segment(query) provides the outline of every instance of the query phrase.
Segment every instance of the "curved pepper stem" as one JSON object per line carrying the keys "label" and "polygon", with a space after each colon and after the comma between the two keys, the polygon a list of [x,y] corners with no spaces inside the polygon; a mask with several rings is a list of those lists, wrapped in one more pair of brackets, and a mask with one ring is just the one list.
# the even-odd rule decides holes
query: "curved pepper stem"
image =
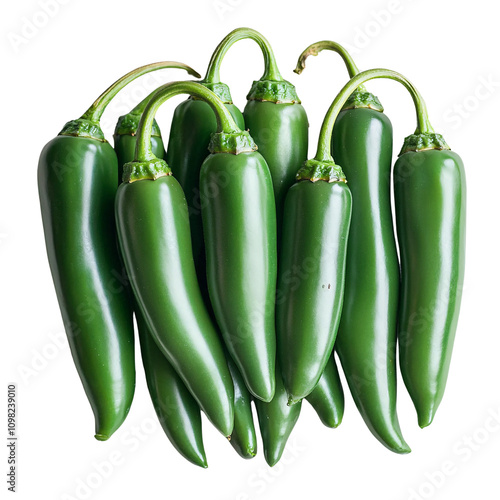
{"label": "curved pepper stem", "polygon": [[221,100],[209,90],[201,84],[194,82],[185,81],[183,82],[174,82],[163,85],[152,94],[146,106],[138,128],[135,162],[145,162],[158,159],[152,152],[151,141],[151,137],[153,124],[156,113],[161,105],[166,101],[172,97],[181,94],[188,94],[206,102],[211,106],[215,114],[217,122],[217,134],[238,135],[245,135],[245,133],[238,128],[231,114]]}
{"label": "curved pepper stem", "polygon": [[360,73],[351,79],[342,89],[336,97],[328,110],[326,114],[321,128],[315,160],[329,162],[333,161],[331,154],[331,142],[332,134],[335,122],[346,101],[353,92],[361,85],[367,81],[379,78],[384,78],[394,80],[402,84],[409,92],[413,100],[416,109],[417,121],[417,127],[414,135],[423,135],[434,134],[434,130],[430,123],[426,106],[424,99],[412,83],[401,74],[391,70],[385,69],[372,69]]}
{"label": "curved pepper stem", "polygon": [[250,39],[256,42],[261,49],[264,57],[265,70],[261,80],[280,81],[284,81],[278,69],[275,57],[272,49],[267,39],[255,30],[248,28],[238,28],[229,33],[220,43],[215,50],[210,60],[206,75],[203,82],[210,83],[220,83],[220,66],[225,55],[231,46],[236,42],[243,39]]}
{"label": "curved pepper stem", "polygon": [[99,96],[81,118],[87,120],[94,122],[98,122],[107,106],[120,90],[121,90],[135,79],[148,73],[162,69],[171,68],[183,69],[193,76],[199,78],[201,75],[188,65],[179,62],[171,61],[165,61],[150,64],[140,67],[128,73],[114,83]]}
{"label": "curved pepper stem", "polygon": [[64,126],[59,135],[64,135],[89,138],[104,142],[107,142],[105,138],[99,122],[103,112],[107,106],[120,90],[137,78],[150,72],[166,68],[173,68],[184,69],[190,74],[196,77],[200,76],[197,72],[190,67],[182,63],[170,61],[155,63],[140,67],[128,73],[118,80],[99,96],[86,112],[78,119],[67,122]]}
{"label": "curved pepper stem", "polygon": [[134,107],[129,113],[129,114],[138,115],[142,115],[147,106],[157,89],[147,96]]}
{"label": "curved pepper stem", "polygon": [[[115,129],[115,137],[121,135],[130,135],[135,136],[137,133],[139,123],[142,115],[147,105],[150,101],[156,90],[155,90],[140,102],[127,114],[119,117]],[[156,122],[153,122],[152,136],[162,137],[158,126]]]}
{"label": "curved pepper stem", "polygon": [[[310,45],[302,52],[298,59],[294,73],[301,74],[306,67],[305,62],[310,55],[317,56],[322,50],[329,50],[335,52],[340,55],[344,62],[349,74],[349,78],[352,78],[360,72],[349,52],[341,45],[333,41],[324,40],[326,41],[320,41]],[[366,92],[365,85],[360,85],[357,89],[361,92]]]}

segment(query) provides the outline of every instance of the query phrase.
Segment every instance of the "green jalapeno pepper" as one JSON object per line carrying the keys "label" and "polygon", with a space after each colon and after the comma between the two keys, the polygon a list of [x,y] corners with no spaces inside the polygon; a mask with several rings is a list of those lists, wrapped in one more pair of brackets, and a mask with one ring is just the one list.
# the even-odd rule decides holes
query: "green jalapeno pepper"
{"label": "green jalapeno pepper", "polygon": [[[212,106],[217,118],[219,133],[213,135],[213,150],[222,152],[253,151],[254,145],[248,134],[238,129],[230,114],[219,99],[202,85],[192,82],[175,82],[163,86],[153,95],[144,112],[139,125],[135,161],[124,166],[124,181],[118,189],[115,206],[119,239],[125,263],[136,299],[155,341],[214,425],[227,437],[232,433],[234,415],[233,410],[234,396],[231,378],[217,333],[203,302],[195,271],[190,236],[188,211],[184,193],[164,160],[157,158],[152,154],[150,136],[155,113],[162,103],[172,96],[185,93],[204,99]],[[222,157],[234,156],[221,153]]]}
{"label": "green jalapeno pepper", "polygon": [[[252,395],[265,401],[270,401],[274,393],[274,372],[276,347],[275,334],[275,306],[277,254],[276,243],[276,218],[271,178],[266,162],[256,150],[254,142],[250,151],[245,147],[241,150],[236,142],[236,154],[223,154],[213,153],[203,162],[200,177],[203,225],[206,246],[208,287],[214,312],[226,345]],[[229,144],[233,141],[231,137],[223,139]],[[217,144],[212,143],[212,151]]]}
{"label": "green jalapeno pepper", "polygon": [[387,77],[394,74],[410,87],[407,81],[394,72],[373,70],[353,77],[335,99],[326,116],[321,131],[316,158],[328,157],[333,149],[336,158],[342,158],[343,166],[352,177],[353,207],[352,222],[347,252],[346,283],[343,309],[335,347],[339,355],[354,400],[369,429],[389,449],[398,453],[408,453],[410,449],[402,437],[396,411],[396,370],[395,363],[397,302],[398,270],[393,238],[388,183],[390,168],[392,140],[389,122],[381,112],[364,108],[341,111],[351,95],[365,81],[375,77]]}
{"label": "green jalapeno pepper", "polygon": [[282,212],[287,191],[294,182],[298,166],[307,159],[308,135],[308,122],[306,113],[298,98],[294,85],[283,79],[278,69],[272,49],[267,39],[255,30],[247,28],[238,28],[227,35],[221,42],[213,54],[205,80],[214,83],[219,82],[219,72],[222,61],[229,48],[237,41],[245,39],[254,40],[259,46],[264,56],[265,70],[260,80],[254,82],[247,97],[247,104],[243,113],[245,125],[250,131],[270,169],[275,197],[278,235],[281,231]]}
{"label": "green jalapeno pepper", "polygon": [[390,201],[390,178],[392,155],[392,126],[385,114],[378,110],[366,108],[344,109],[338,116],[333,133],[333,155],[342,165],[350,181],[353,200],[352,220],[347,252],[347,263],[344,302],[336,346],[345,373],[354,397],[371,430],[392,450],[403,453],[410,451],[401,434],[396,412],[396,331],[399,279],[399,267],[392,221]]}
{"label": "green jalapeno pepper", "polygon": [[[327,114],[325,132],[332,134],[333,125],[345,101],[358,86],[373,78],[388,78],[400,82],[410,93],[415,105],[417,117],[417,128],[414,134],[406,139],[397,171],[398,191],[397,213],[399,210],[398,234],[402,257],[403,284],[401,298],[400,321],[403,326],[409,310],[422,297],[426,300],[438,297],[442,287],[449,287],[450,292],[443,308],[436,312],[430,329],[424,333],[424,343],[416,342],[416,348],[409,345],[419,331],[413,329],[412,336],[403,336],[401,349],[411,356],[405,359],[402,369],[408,377],[409,367],[412,362],[423,371],[423,381],[418,387],[423,390],[422,407],[429,413],[419,415],[421,424],[428,424],[444,387],[445,377],[441,378],[447,371],[460,299],[460,285],[463,272],[465,190],[463,168],[458,156],[448,152],[424,150],[442,150],[448,148],[441,135],[435,134],[429,121],[425,103],[417,90],[404,76],[390,70],[376,69],[361,73],[351,79],[337,96]],[[346,331],[342,343],[338,348],[342,363],[357,405],[374,435],[389,448],[400,453],[408,452],[409,448],[401,439],[395,411],[395,386],[393,341],[379,342],[365,338],[362,345],[352,332]],[[424,229],[403,225],[403,221],[421,223],[415,201],[411,196],[422,187],[429,189],[426,200],[437,205],[437,219],[427,241]],[[407,268],[420,258],[420,244],[422,251],[432,249],[433,263],[424,261],[422,267],[411,271]],[[414,188],[411,182],[400,181],[409,165],[408,178],[417,172],[413,180],[420,182],[420,187]],[[381,363],[390,367],[385,380],[379,367]],[[322,137],[321,149],[327,151],[327,137]],[[410,290],[410,276],[417,279],[414,289]],[[424,212],[423,219],[430,223],[429,212]],[[445,328],[434,327],[445,319]],[[361,366],[355,362],[355,356],[362,358]],[[442,209],[445,198],[448,204],[446,209]],[[409,200],[403,200],[403,194],[410,196]],[[409,164],[403,159],[406,153]],[[436,278],[426,281],[430,275]],[[414,393],[415,401],[421,402]],[[373,360],[366,365],[366,359]],[[413,388],[408,381],[407,386]]]}
{"label": "green jalapeno pepper", "polygon": [[347,241],[351,214],[351,194],[341,168],[331,162],[315,160],[306,161],[297,174],[297,181],[288,192],[284,209],[284,220],[281,245],[276,313],[278,352],[284,384],[289,395],[289,404],[293,404],[310,394],[318,382],[332,353],[342,308]]}
{"label": "green jalapeno pepper", "polygon": [[[144,99],[133,109],[127,114],[119,117],[114,133],[114,148],[118,159],[119,177],[119,182],[121,182],[123,174],[123,165],[128,162],[133,161],[135,154],[137,129],[142,114],[150,98],[150,95]],[[153,124],[152,137],[152,151],[158,158],[163,158],[164,154],[164,147],[159,126],[155,120]],[[171,68],[184,69],[189,74],[198,78],[200,74],[190,67],[182,63],[172,62],[166,67]]]}
{"label": "green jalapeno pepper", "polygon": [[[217,123],[213,111],[205,101],[195,96],[191,96],[176,107],[171,124],[169,141],[165,158],[184,191],[188,205],[193,251],[198,278],[204,296],[208,295],[206,288],[206,270],[199,184],[200,171],[202,163],[209,154],[209,146],[211,134],[217,132]],[[229,87],[224,83],[212,81],[207,77],[198,82],[210,90],[221,99],[240,129],[245,130],[244,120],[242,113],[233,103]]]}
{"label": "green jalapeno pepper", "polygon": [[251,405],[251,396],[239,371],[229,355],[227,360],[233,382],[235,396],[234,411],[234,428],[230,438],[230,444],[242,458],[249,459],[255,457],[257,450],[257,443]]}
{"label": "green jalapeno pepper", "polygon": [[[309,395],[318,382],[331,355],[339,323],[344,293],[344,281],[346,253],[351,213],[351,195],[342,169],[334,164],[332,159],[319,158],[305,162],[297,176],[297,182],[289,189],[285,203],[279,269],[277,311],[277,322],[278,352],[285,386],[289,394],[289,405]],[[313,51],[310,47],[300,56],[296,72],[300,72],[306,58]]]}
{"label": "green jalapeno pepper", "polygon": [[200,409],[197,403],[177,373],[157,346],[141,313],[140,308],[136,308],[135,314],[138,325],[142,359],[148,388],[154,408],[161,425],[170,441],[182,456],[194,464],[204,468],[208,467],[202,437],[202,426]]}
{"label": "green jalapeno pepper", "polygon": [[464,274],[465,256],[466,186],[463,163],[459,156],[450,150],[442,138],[427,124],[407,139],[394,168],[394,188],[398,241],[400,250],[402,278],[399,307],[398,334],[401,372],[404,382],[416,408],[420,427],[424,427],[430,424],[443,397],[450,364],[460,305]]}
{"label": "green jalapeno pepper", "polygon": [[281,376],[281,371],[278,363],[276,363],[275,384],[275,393],[273,399],[269,402],[254,399],[257,411],[260,430],[262,438],[265,459],[269,466],[273,466],[280,460],[289,437],[299,417],[301,408],[302,402],[300,401],[292,405],[288,405],[288,395]]}
{"label": "green jalapeno pepper", "polygon": [[335,428],[341,424],[344,411],[344,395],[340,378],[333,352],[316,386],[310,394],[305,398],[313,407],[324,425],[328,427]]}
{"label": "green jalapeno pepper", "polygon": [[[331,147],[332,155],[342,166],[350,183],[353,200],[352,219],[347,251],[347,262],[344,301],[336,347],[354,398],[369,427],[390,449],[401,452],[410,451],[402,437],[396,414],[396,371],[395,367],[396,331],[399,279],[399,266],[393,228],[390,195],[390,182],[392,155],[392,126],[377,98],[361,85],[357,87],[347,100],[335,121]],[[304,70],[306,58],[326,49],[335,51],[343,58],[351,78],[360,73],[348,52],[340,45],[330,41],[322,41],[311,45],[300,55],[295,72]]]}
{"label": "green jalapeno pepper", "polygon": [[38,186],[48,259],[72,355],[95,417],[95,437],[99,440],[107,440],[124,420],[132,402],[135,384],[134,349],[132,312],[127,295],[128,282],[121,265],[115,239],[114,202],[118,172],[117,158],[113,149],[105,139],[99,124],[104,109],[121,89],[136,78],[155,70],[171,67],[173,62],[160,62],[141,67],[127,74],[107,89],[79,119],[68,122],[58,136],[45,146],[40,157],[38,169]]}

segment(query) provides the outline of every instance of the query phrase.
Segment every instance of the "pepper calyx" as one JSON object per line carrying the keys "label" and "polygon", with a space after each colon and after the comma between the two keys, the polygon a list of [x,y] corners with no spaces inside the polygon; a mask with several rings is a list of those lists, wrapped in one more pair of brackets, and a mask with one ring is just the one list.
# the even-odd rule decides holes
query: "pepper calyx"
{"label": "pepper calyx", "polygon": [[433,133],[419,133],[417,134],[413,134],[405,138],[403,146],[399,154],[399,156],[411,151],[416,152],[433,149],[440,150],[451,150],[441,134]]}
{"label": "pepper calyx", "polygon": [[[131,112],[127,114],[119,117],[116,127],[115,126],[114,136],[123,135],[128,135],[135,136],[137,132],[139,124],[142,114]],[[152,127],[152,136],[161,137],[161,132],[157,122],[154,119]]]}
{"label": "pepper calyx", "polygon": [[381,112],[385,111],[377,96],[369,92],[357,90],[355,90],[350,96],[347,100],[342,109],[345,110],[349,109],[368,108]]}
{"label": "pepper calyx", "polygon": [[257,150],[257,146],[248,131],[240,131],[238,132],[232,132],[228,133],[224,132],[218,133],[212,133],[208,149],[212,153],[228,153],[237,155],[237,154],[255,151]]}
{"label": "pepper calyx", "polygon": [[247,100],[266,101],[276,103],[281,103],[300,104],[301,102],[296,92],[295,86],[286,80],[277,81],[273,80],[259,80],[253,82],[252,86],[248,95],[247,96]]}
{"label": "pepper calyx", "polygon": [[297,181],[307,180],[311,182],[321,181],[325,181],[330,183],[335,182],[347,182],[345,175],[341,167],[332,161],[323,161],[312,159],[305,161],[297,173],[296,178]]}
{"label": "pepper calyx", "polygon": [[123,174],[122,181],[126,183],[130,183],[141,180],[155,180],[164,176],[172,175],[172,171],[164,160],[157,158],[145,161],[135,161],[126,163],[123,168]]}
{"label": "pepper calyx", "polygon": [[104,136],[104,134],[100,126],[99,122],[94,121],[83,118],[78,119],[70,121],[65,124],[63,128],[59,133],[59,135],[66,135],[70,136],[90,138],[103,142],[107,142]]}
{"label": "pepper calyx", "polygon": [[[208,89],[214,93],[218,98],[222,100],[224,104],[233,104],[233,102],[230,90],[227,84],[220,82],[209,82],[202,80],[197,82],[201,84]],[[191,96],[188,98],[195,100],[203,100],[195,96]]]}

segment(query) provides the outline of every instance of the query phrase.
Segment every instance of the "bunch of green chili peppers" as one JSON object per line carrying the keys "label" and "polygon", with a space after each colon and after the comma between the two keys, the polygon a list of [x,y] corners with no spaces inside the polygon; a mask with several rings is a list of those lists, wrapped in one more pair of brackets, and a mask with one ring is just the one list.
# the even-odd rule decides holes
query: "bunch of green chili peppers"
{"label": "bunch of green chili peppers", "polygon": [[[107,105],[128,83],[149,72],[167,68],[179,68],[200,79],[201,75],[185,64],[169,61],[142,66],[118,80],[77,120],[70,121],[42,151],[37,175],[48,259],[73,358],[95,417],[95,438],[106,441],[120,426],[129,412],[135,388],[134,343],[135,317],[148,389],[162,427],[175,448],[194,465],[207,466],[202,436],[201,410],[243,458],[254,458],[258,447],[251,405],[254,401],[266,462],[276,465],[299,416],[303,399],[311,404],[326,427],[337,427],[343,419],[344,398],[337,357],[355,403],[372,434],[390,450],[403,454],[411,451],[402,435],[396,412],[396,348],[404,382],[415,406],[421,428],[430,424],[443,397],[457,324],[464,271],[466,186],[462,160],[431,127],[424,101],[414,86],[401,74],[383,68],[360,72],[345,49],[333,41],[311,44],[299,57],[296,73],[303,71],[307,57],[328,49],[340,54],[351,77],[328,109],[320,133],[316,156],[308,160],[308,119],[294,86],[282,78],[269,42],[253,29],[239,28],[223,39],[214,52],[203,80],[166,83],[118,120],[112,148],[98,124]],[[406,140],[392,171],[392,126],[379,100],[363,86],[373,78],[393,79],[408,89],[416,108],[417,128]],[[243,113],[233,103],[229,87],[218,78],[225,52],[241,39],[251,39],[259,45],[264,58],[264,75],[252,84]],[[164,145],[155,116],[163,102],[181,93],[189,96],[174,111],[168,144]],[[396,204],[391,208],[391,176]]]}

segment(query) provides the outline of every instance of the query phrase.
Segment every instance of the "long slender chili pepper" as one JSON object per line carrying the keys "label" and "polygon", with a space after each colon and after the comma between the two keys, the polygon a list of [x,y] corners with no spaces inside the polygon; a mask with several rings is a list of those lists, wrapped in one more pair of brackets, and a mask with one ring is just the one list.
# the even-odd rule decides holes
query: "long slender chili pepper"
{"label": "long slender chili pepper", "polygon": [[[396,412],[396,373],[395,364],[397,296],[391,295],[390,285],[398,281],[388,279],[398,273],[396,260],[395,269],[388,271],[386,267],[377,266],[377,247],[370,258],[361,249],[376,237],[372,231],[364,235],[370,215],[369,207],[362,211],[358,210],[349,242],[351,252],[348,256],[345,299],[336,346],[347,379],[356,404],[372,433],[388,448],[399,453],[406,453],[410,451],[401,434]],[[330,143],[334,125],[346,101],[359,85],[372,78],[392,78],[404,84],[410,91],[415,102],[419,127],[424,127],[428,122],[425,104],[415,89],[403,76],[388,70],[372,70],[353,77],[337,96],[328,111],[321,130],[316,159],[331,159],[331,149],[337,152],[336,145],[352,151],[358,143],[352,135],[348,137],[334,135],[332,147]],[[375,272],[380,280],[375,282],[376,288],[366,286],[367,274]],[[381,158],[364,157],[365,164],[381,165]],[[378,290],[379,301],[374,301],[371,296],[373,290]],[[380,227],[380,221],[376,221],[369,227]],[[376,111],[378,119],[382,120],[384,116]],[[377,200],[382,192],[387,193],[379,187]],[[355,259],[357,254],[364,254],[363,258]],[[361,199],[360,203],[362,210],[365,202]],[[368,188],[366,194],[374,191]],[[380,136],[375,138],[380,143]],[[344,160],[349,162],[345,154]],[[385,259],[385,255],[378,258]]]}
{"label": "long slender chili pepper", "polygon": [[328,427],[335,428],[341,424],[343,418],[344,408],[344,395],[336,362],[333,352],[316,386],[306,399],[313,407],[324,425]]}
{"label": "long slender chili pepper", "polygon": [[211,154],[203,164],[200,177],[200,188],[203,207],[202,214],[206,248],[208,285],[212,306],[226,345],[252,396],[269,402],[273,397],[276,347],[275,332],[275,302],[277,269],[276,220],[272,182],[267,165],[253,143],[254,150],[236,150],[240,154]]}
{"label": "long slender chili pepper", "polygon": [[183,457],[196,465],[206,468],[207,462],[203,444],[201,414],[199,406],[178,375],[156,344],[149,330],[148,326],[138,307],[135,313],[138,326],[141,352],[148,388],[154,408],[161,425],[170,441]]}
{"label": "long slender chili pepper", "polygon": [[232,377],[235,393],[235,420],[233,432],[230,438],[230,444],[242,458],[249,459],[255,457],[257,450],[257,442],[252,413],[251,402],[252,398],[238,369],[230,357],[228,355],[228,364]]}
{"label": "long slender chili pepper", "polygon": [[[399,266],[393,227],[390,194],[390,180],[392,157],[392,126],[377,98],[361,85],[356,88],[344,105],[335,122],[331,146],[332,156],[339,162],[349,180],[353,199],[352,224],[348,242],[345,293],[337,344],[350,386],[361,385],[362,370],[370,371],[372,366],[378,366],[380,374],[374,368],[373,379],[383,379],[382,374],[390,373],[388,381],[379,385],[381,392],[379,396],[373,396],[371,403],[387,410],[387,405],[395,411],[395,343],[399,280]],[[359,70],[348,52],[340,45],[331,41],[320,41],[306,48],[300,56],[295,71],[302,72],[308,55],[316,55],[324,49],[337,52],[343,59],[351,78],[358,74]],[[388,438],[396,442],[396,449],[402,440],[397,422],[391,422],[391,418],[381,418],[379,414],[384,412],[372,410],[367,416],[370,421],[377,418],[379,427],[386,428],[381,434],[396,434],[396,438]],[[376,357],[386,345],[385,357],[388,361],[375,363]],[[346,335],[353,342],[344,347]],[[373,395],[377,393],[367,385],[365,389]],[[362,354],[357,349],[367,351]]]}
{"label": "long slender chili pepper", "polygon": [[239,130],[222,102],[203,86],[193,82],[176,82],[160,87],[146,107],[138,128],[136,160],[124,166],[124,182],[118,189],[116,201],[116,213],[119,239],[126,266],[139,307],[158,346],[178,373],[202,409],[218,429],[227,437],[231,434],[233,426],[233,386],[220,341],[203,302],[196,276],[192,252],[187,207],[183,191],[164,160],[156,158],[151,149],[151,135],[154,116],[161,104],[174,95],[187,93],[206,100],[215,112],[222,142],[221,150],[230,151],[223,139],[229,136],[243,148],[252,149],[251,137]]}
{"label": "long slender chili pepper", "polygon": [[289,437],[299,417],[301,409],[302,402],[300,401],[292,405],[287,405],[288,399],[287,392],[283,384],[279,362],[276,366],[275,394],[270,403],[255,399],[255,403],[257,411],[260,430],[262,438],[265,459],[269,466],[273,466],[280,460]]}
{"label": "long slender chili pepper", "polygon": [[290,188],[285,202],[284,219],[280,257],[276,316],[278,352],[285,387],[289,395],[289,404],[293,404],[309,395],[317,384],[331,355],[336,336],[342,308],[347,245],[351,214],[351,193],[341,168],[332,162],[307,160],[297,173],[297,182]]}
{"label": "long slender chili pepper", "polygon": [[427,129],[407,138],[394,168],[394,188],[398,241],[400,250],[402,279],[399,305],[398,334],[401,372],[406,386],[416,408],[420,427],[426,427],[431,423],[445,391],[458,319],[463,285],[465,261],[466,183],[463,162],[457,154],[449,149],[442,137]]}
{"label": "long slender chili pepper", "polygon": [[[406,303],[436,297],[444,284],[451,287],[448,299],[442,309],[437,312],[432,327],[445,317],[449,321],[444,329],[430,329],[425,332],[427,339],[443,340],[438,350],[442,364],[439,370],[433,371],[438,363],[422,367],[424,374],[423,386],[427,387],[427,394],[439,394],[435,387],[436,378],[447,371],[452,340],[457,317],[460,292],[460,282],[463,272],[464,203],[463,167],[457,156],[445,151],[448,147],[440,135],[435,133],[429,121],[426,106],[420,94],[404,76],[393,71],[382,69],[375,69],[361,73],[350,80],[334,100],[323,123],[316,158],[330,158],[329,140],[337,117],[348,97],[360,85],[373,78],[388,78],[401,83],[410,93],[416,107],[417,125],[415,133],[406,139],[398,169],[407,166],[404,160],[418,158],[414,164],[416,175],[426,178],[429,183],[420,183],[416,191],[420,196],[426,195],[438,202],[445,198],[453,202],[451,211],[455,216],[447,226],[439,222],[433,226],[430,236],[405,226],[401,235],[402,212],[420,222],[413,198],[408,203],[399,197],[396,209],[400,213],[398,227],[399,242],[402,255],[408,252],[402,263],[403,282],[415,279],[416,289],[410,290],[407,284],[403,285],[400,301],[404,309]],[[394,451],[401,453],[410,451],[400,434],[395,409],[395,337],[379,339],[375,336],[367,337],[352,331],[340,331],[336,345],[356,403],[369,427],[382,443]],[[413,243],[419,244],[428,252],[437,236],[451,243],[434,249],[433,255],[444,267],[418,269],[418,278],[408,267],[408,259],[419,260],[417,246],[410,250],[406,234],[413,234]],[[448,192],[435,176],[439,169],[447,167],[452,174]],[[431,351],[429,342],[424,342],[414,355],[418,361],[437,354]],[[408,191],[413,194],[415,188],[409,187],[410,183],[402,182],[398,189]],[[438,270],[436,280],[427,278]],[[435,161],[440,153],[441,164]],[[407,346],[403,343],[402,348],[407,350]],[[438,221],[445,220],[439,215]],[[422,219],[429,217],[427,212]]]}
{"label": "long slender chili pepper", "polygon": [[132,402],[135,384],[134,350],[132,312],[126,290],[128,283],[122,269],[116,246],[114,214],[114,203],[118,174],[117,158],[113,149],[105,139],[99,123],[102,114],[109,103],[123,87],[135,79],[150,72],[181,64],[168,61],[146,65],[127,73],[99,96],[81,118],[68,122],[58,136],[45,146],[40,157],[38,169],[38,186],[48,259],[72,355],[95,417],[95,437],[100,440],[107,440],[124,420]]}
{"label": "long slender chili pepper", "polygon": [[[194,259],[200,286],[206,302],[209,306],[206,278],[206,265],[203,235],[201,199],[199,185],[200,170],[203,162],[210,153],[209,146],[211,135],[217,131],[217,123],[213,111],[205,101],[194,96],[191,96],[177,106],[172,119],[166,157],[167,162],[185,192],[188,206]],[[218,80],[214,81],[209,78],[210,62],[206,77],[198,82],[203,85],[220,98],[241,130],[245,129],[244,119],[240,110],[234,105],[229,87]]]}
{"label": "long slender chili pepper", "polygon": [[[358,74],[342,91],[337,102],[329,110],[327,134],[331,128],[339,110],[339,102],[357,85],[374,78],[388,78],[398,81],[410,92],[416,108],[417,127],[414,133],[406,138],[398,160],[394,168],[394,182],[398,243],[400,248],[402,285],[399,300],[398,336],[400,353],[400,365],[404,381],[417,410],[420,427],[424,427],[430,424],[443,396],[447,379],[460,307],[465,261],[465,231],[466,185],[463,163],[459,156],[451,151],[441,135],[435,133],[429,120],[425,104],[420,94],[410,82],[400,74],[387,70],[378,69]],[[326,138],[318,149],[318,155],[324,154],[327,145]]]}

